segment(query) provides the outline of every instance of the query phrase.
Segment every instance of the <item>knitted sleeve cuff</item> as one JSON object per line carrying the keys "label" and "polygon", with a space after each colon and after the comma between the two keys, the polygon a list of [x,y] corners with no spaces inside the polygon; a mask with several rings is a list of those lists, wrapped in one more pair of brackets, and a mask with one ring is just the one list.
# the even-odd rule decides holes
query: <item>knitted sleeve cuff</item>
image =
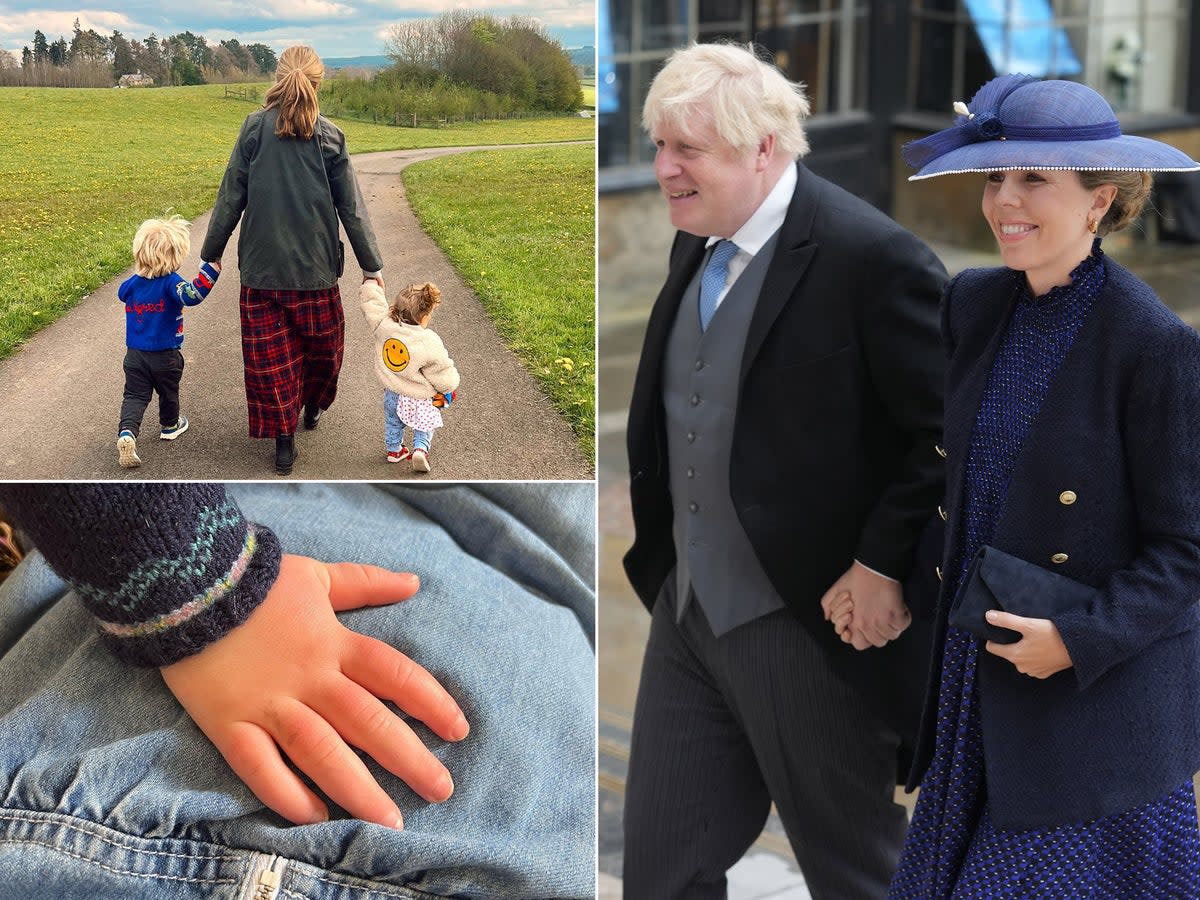
{"label": "knitted sleeve cuff", "polygon": [[275,533],[263,526],[247,522],[242,550],[226,571],[220,574],[215,581],[176,608],[137,621],[115,622],[103,618],[101,610],[93,608],[103,643],[116,657],[132,665],[162,667],[178,661],[203,649],[245,621],[264,599],[278,575],[282,550]]}
{"label": "knitted sleeve cuff", "polygon": [[195,653],[243,622],[265,597],[278,575],[281,553],[279,542],[270,529],[248,522],[221,483],[104,484],[100,483],[0,484],[0,504],[97,621],[101,641],[119,658],[134,665],[164,666]]}

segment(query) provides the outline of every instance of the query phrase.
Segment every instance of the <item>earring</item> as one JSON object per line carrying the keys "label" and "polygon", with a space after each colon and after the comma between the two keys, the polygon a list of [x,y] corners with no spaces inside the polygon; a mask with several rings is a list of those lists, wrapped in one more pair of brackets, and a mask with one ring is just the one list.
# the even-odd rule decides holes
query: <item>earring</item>
{"label": "earring", "polygon": [[1093,219],[1089,217],[1087,225],[1088,231],[1093,234],[1096,234],[1098,229],[1098,220]]}

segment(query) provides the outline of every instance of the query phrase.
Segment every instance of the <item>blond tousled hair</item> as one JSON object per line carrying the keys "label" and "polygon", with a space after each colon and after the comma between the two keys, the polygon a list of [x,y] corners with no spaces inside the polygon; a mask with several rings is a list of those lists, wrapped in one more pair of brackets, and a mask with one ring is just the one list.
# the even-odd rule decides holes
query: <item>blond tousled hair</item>
{"label": "blond tousled hair", "polygon": [[427,282],[419,284],[411,284],[400,291],[392,301],[389,314],[393,321],[412,325],[420,325],[422,321],[440,302],[441,291],[435,284]]}
{"label": "blond tousled hair", "polygon": [[318,88],[324,76],[324,65],[315,51],[311,47],[299,45],[285,49],[280,55],[275,74],[275,82],[264,97],[264,108],[279,107],[279,115],[275,128],[275,134],[280,137],[296,137],[306,140],[311,139],[319,112],[318,97]]}
{"label": "blond tousled hair", "polygon": [[811,109],[802,84],[790,81],[771,63],[759,57],[753,46],[730,43],[697,44],[675,51],[653,81],[643,106],[642,127],[652,135],[662,125],[672,126],[686,136],[694,134],[696,123],[708,122],[728,145],[739,150],[754,148],[766,135],[775,134],[777,147],[794,158],[805,156],[809,148],[803,124]]}
{"label": "blond tousled hair", "polygon": [[176,271],[190,250],[189,222],[179,215],[171,215],[167,218],[146,220],[139,227],[131,244],[137,274],[146,278],[156,278]]}

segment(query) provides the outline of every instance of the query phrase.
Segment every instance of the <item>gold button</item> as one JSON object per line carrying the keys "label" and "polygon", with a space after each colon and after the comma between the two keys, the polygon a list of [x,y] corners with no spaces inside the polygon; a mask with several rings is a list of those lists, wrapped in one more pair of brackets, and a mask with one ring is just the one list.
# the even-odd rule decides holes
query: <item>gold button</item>
{"label": "gold button", "polygon": [[935,571],[939,581],[943,580],[942,572],[939,566],[935,566]]}
{"label": "gold button", "polygon": [[1055,564],[1061,564],[1066,562],[1069,558],[1067,554],[1061,552],[1054,554],[1051,558],[1051,562]]}
{"label": "gold button", "polygon": [[935,445],[935,450],[941,458],[946,458],[947,456],[945,449],[938,445]]}
{"label": "gold button", "polygon": [[1059,496],[1060,503],[1067,505],[1071,505],[1077,500],[1077,496],[1075,492],[1068,490],[1062,492]]}
{"label": "gold button", "polygon": [[945,510],[939,505],[937,508],[939,516],[943,521],[947,521],[947,514]]}

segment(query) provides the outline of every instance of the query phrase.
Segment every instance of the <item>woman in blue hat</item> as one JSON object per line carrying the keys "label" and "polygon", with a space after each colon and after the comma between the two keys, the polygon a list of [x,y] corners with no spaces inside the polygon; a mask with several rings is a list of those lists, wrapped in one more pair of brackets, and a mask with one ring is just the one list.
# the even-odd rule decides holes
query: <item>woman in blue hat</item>
{"label": "woman in blue hat", "polygon": [[[1148,286],[1101,252],[1101,238],[1135,220],[1150,190],[1150,171],[1196,171],[1200,164],[1163,143],[1123,134],[1108,102],[1084,85],[1009,75],[985,83],[951,128],[906,146],[904,156],[921,179],[950,173],[981,173],[984,214],[997,238],[1004,267],[964,271],[946,286],[941,324],[948,358],[943,448],[947,467],[946,534],[935,656],[910,790],[919,781],[921,792],[890,894],[891,898],[1200,898],[1200,835],[1192,777],[1200,767],[1200,453],[1200,336],[1163,305]],[[971,563],[983,546],[1014,557],[1021,583],[996,578],[992,587],[1001,604],[1018,609],[1054,600],[1061,575],[1089,597],[1045,617],[992,610],[980,618],[1013,641],[986,640],[949,623],[952,609],[963,604]]]}

